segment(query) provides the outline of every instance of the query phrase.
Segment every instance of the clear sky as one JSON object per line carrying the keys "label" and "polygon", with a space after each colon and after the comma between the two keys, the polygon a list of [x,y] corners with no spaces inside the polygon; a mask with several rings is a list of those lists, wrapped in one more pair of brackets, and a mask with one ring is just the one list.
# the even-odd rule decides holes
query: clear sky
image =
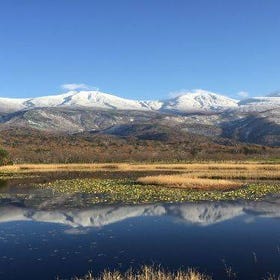
{"label": "clear sky", "polygon": [[274,0],[58,0],[2,0],[0,8],[0,97],[32,97],[63,92],[61,85],[70,83],[85,84],[98,88],[102,91],[133,99],[166,99],[171,92],[199,88],[224,94],[235,98],[238,92],[248,92],[251,96],[264,94],[280,89],[280,0]]}

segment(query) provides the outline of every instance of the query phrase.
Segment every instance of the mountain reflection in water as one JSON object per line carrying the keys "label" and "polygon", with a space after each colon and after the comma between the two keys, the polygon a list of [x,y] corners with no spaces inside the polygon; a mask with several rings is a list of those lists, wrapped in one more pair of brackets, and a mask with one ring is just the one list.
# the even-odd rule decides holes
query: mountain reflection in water
{"label": "mountain reflection in water", "polygon": [[229,220],[244,215],[253,217],[255,216],[273,218],[280,218],[280,199],[252,202],[245,201],[241,202],[204,202],[194,203],[172,204],[139,205],[135,206],[97,206],[85,209],[55,210],[38,210],[24,206],[18,206],[10,205],[0,206],[0,223],[19,221],[32,221],[50,223],[56,223],[69,226],[74,228],[81,227],[101,227],[122,221],[133,217],[150,216],[165,216],[174,218],[179,221],[202,226],[207,226]]}
{"label": "mountain reflection in water", "polygon": [[170,270],[194,268],[213,276],[213,279],[228,279],[225,270],[225,265],[230,266],[238,275],[237,279],[264,279],[268,272],[280,274],[279,262],[280,258],[280,222],[280,198],[272,197],[259,201],[208,202],[166,204],[161,203],[141,205],[91,205],[89,196],[81,195],[54,195],[50,192],[19,187],[8,192],[4,187],[4,194],[0,199],[0,279],[45,280],[54,279],[58,276],[62,279],[69,279],[74,275],[82,275],[91,270],[97,274],[105,269],[125,271],[130,268],[137,268],[142,265],[160,265]]}

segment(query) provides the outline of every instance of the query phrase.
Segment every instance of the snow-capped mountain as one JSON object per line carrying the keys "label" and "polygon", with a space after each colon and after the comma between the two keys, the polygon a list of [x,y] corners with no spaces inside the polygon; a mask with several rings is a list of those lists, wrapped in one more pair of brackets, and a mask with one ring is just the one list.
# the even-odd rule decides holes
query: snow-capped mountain
{"label": "snow-capped mountain", "polygon": [[215,93],[203,90],[196,90],[187,92],[175,98],[165,101],[161,109],[164,109],[169,111],[186,112],[212,111],[222,111],[229,108],[234,108],[238,107],[238,101]]}
{"label": "snow-capped mountain", "polygon": [[119,110],[156,111],[163,112],[182,113],[213,112],[219,113],[228,110],[237,110],[241,112],[261,112],[267,110],[280,108],[280,93],[276,92],[263,97],[256,97],[245,99],[240,101],[218,94],[208,91],[198,89],[184,93],[177,97],[165,100],[156,100],[146,101],[126,99],[110,94],[105,93],[98,91],[87,90],[79,91],[71,91],[62,94],[33,98],[20,99],[12,98],[0,98],[0,114],[10,113],[37,108],[76,108],[99,109],[108,110],[110,109]]}
{"label": "snow-capped mountain", "polygon": [[254,111],[258,112],[266,110],[278,108],[280,105],[280,93],[277,92],[264,97],[258,97],[250,98],[240,101],[221,95],[208,91],[198,89],[184,93],[174,98],[160,101],[159,100],[149,101],[134,100],[122,98],[114,95],[97,91],[88,90],[78,91],[71,91],[61,94],[41,97],[20,99],[12,98],[0,98],[0,113],[2,114],[38,108],[51,108],[56,107],[63,108],[67,107],[76,108],[108,109],[123,110],[156,111],[178,113],[195,113],[200,112],[204,113],[211,112],[219,113],[229,109],[232,110],[239,110],[242,112],[250,112]]}
{"label": "snow-capped mountain", "polygon": [[38,108],[63,107],[83,107],[103,109],[134,110],[147,110],[151,109],[148,103],[121,98],[110,94],[103,93],[98,91],[70,91],[63,94],[57,95],[26,99],[14,99],[4,98],[0,99],[0,112],[13,112],[26,109]]}
{"label": "snow-capped mountain", "polygon": [[[163,127],[175,129],[179,131],[202,135],[209,137],[224,137],[248,143],[277,146],[280,144],[280,97],[278,92],[262,97],[256,97],[238,101],[209,91],[197,90],[186,92],[177,97],[160,101],[141,101],[122,98],[98,91],[84,90],[82,91],[71,91],[59,95],[22,99],[0,98],[0,130],[22,127],[55,132],[72,133],[92,131],[120,136],[131,135],[132,128],[140,129],[142,125],[151,124],[153,129],[157,126],[161,128],[157,137],[162,133]],[[138,135],[138,131],[133,131]]]}
{"label": "snow-capped mountain", "polygon": [[86,108],[105,109],[128,110],[162,111],[185,112],[210,111],[221,111],[230,108],[236,108],[238,101],[231,99],[227,97],[203,90],[197,90],[188,92],[178,97],[169,100],[161,101],[139,101],[122,98],[109,94],[98,91],[70,91],[64,94],[26,99],[20,99],[0,98],[0,113],[7,113],[36,108],[65,107],[80,108],[84,107]]}

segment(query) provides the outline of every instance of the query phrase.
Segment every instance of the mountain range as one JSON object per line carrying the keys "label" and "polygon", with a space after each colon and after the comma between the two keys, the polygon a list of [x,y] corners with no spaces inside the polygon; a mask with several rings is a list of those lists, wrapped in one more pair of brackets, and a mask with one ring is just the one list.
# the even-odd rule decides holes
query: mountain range
{"label": "mountain range", "polygon": [[262,97],[247,98],[240,101],[215,93],[203,90],[194,90],[166,100],[154,100],[146,101],[126,99],[98,91],[71,91],[58,95],[33,98],[18,99],[12,98],[0,98],[0,131],[18,128],[32,129],[50,132],[72,134],[86,132],[113,135],[119,137],[140,137],[138,136],[149,138],[153,129],[153,141],[157,137],[161,137],[163,131],[168,130],[171,136],[180,133],[186,133],[205,136],[214,139],[229,139],[240,142],[272,146],[280,146],[280,93],[276,92]]}
{"label": "mountain range", "polygon": [[0,113],[10,113],[38,108],[83,108],[102,109],[129,110],[152,111],[185,113],[206,112],[219,112],[230,109],[234,110],[259,111],[266,109],[273,109],[280,105],[280,94],[278,93],[271,94],[265,97],[259,97],[251,98],[240,101],[221,95],[211,92],[203,90],[194,90],[170,99],[165,100],[145,101],[126,99],[98,91],[71,91],[58,95],[22,99],[10,98],[0,98]]}

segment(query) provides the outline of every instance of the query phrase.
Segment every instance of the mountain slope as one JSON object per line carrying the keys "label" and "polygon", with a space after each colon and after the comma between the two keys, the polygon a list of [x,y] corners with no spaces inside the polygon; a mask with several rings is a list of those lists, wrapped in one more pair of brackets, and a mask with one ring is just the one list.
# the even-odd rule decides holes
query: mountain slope
{"label": "mountain slope", "polygon": [[253,143],[263,145],[280,146],[280,125],[273,121],[272,121],[270,117],[267,117],[260,114],[253,114],[241,118],[237,118],[233,120],[225,122],[222,126],[223,130],[222,137],[225,137],[239,141],[249,143]]}
{"label": "mountain slope", "polygon": [[[223,138],[227,138],[247,143],[255,143],[263,145],[280,146],[280,110],[276,109],[263,112],[251,113],[240,113],[239,111],[205,114],[192,114],[180,115],[155,111],[115,110],[95,110],[88,108],[55,107],[53,108],[44,108],[32,109],[13,113],[0,117],[0,131],[8,130],[14,128],[26,129],[31,128],[43,131],[72,134],[82,132],[104,133],[121,137],[129,137],[132,135],[140,139],[170,139],[175,138],[180,139],[187,132],[193,134],[205,136],[214,139]],[[172,133],[169,131],[172,127]]]}

